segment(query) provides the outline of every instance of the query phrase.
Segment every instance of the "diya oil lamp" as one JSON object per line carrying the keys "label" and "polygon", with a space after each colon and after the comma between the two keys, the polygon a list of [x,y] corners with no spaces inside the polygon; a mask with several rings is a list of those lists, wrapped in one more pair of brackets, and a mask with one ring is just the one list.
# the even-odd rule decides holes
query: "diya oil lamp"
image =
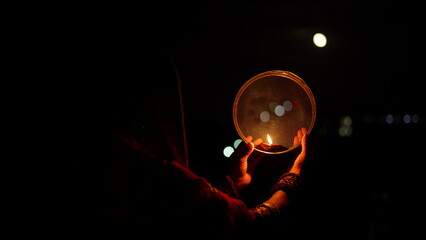
{"label": "diya oil lamp", "polygon": [[282,145],[278,144],[273,144],[273,142],[269,134],[267,134],[267,143],[262,142],[260,145],[263,150],[272,152],[282,150],[285,148]]}

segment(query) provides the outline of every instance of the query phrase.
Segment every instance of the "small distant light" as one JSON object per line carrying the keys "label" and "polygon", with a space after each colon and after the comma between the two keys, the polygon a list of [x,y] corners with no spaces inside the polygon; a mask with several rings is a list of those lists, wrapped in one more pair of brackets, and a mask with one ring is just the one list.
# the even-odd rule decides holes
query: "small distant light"
{"label": "small distant light", "polygon": [[403,122],[407,124],[411,122],[411,118],[410,115],[406,114],[403,116]]}
{"label": "small distant light", "polygon": [[393,115],[389,114],[387,115],[386,115],[385,119],[386,123],[391,124],[394,122],[394,118]]}
{"label": "small distant light", "polygon": [[352,127],[350,126],[341,126],[339,129],[339,135],[342,137],[351,136],[353,131]]}
{"label": "small distant light", "polygon": [[349,116],[345,116],[341,118],[341,124],[345,126],[351,126],[352,124],[352,118]]}
{"label": "small distant light", "polygon": [[314,33],[313,41],[316,46],[321,48],[325,46],[326,46],[327,42],[327,39],[324,34],[320,33],[316,33],[315,35]]}
{"label": "small distant light", "polygon": [[414,123],[418,123],[419,121],[419,116],[416,114],[415,113],[412,117],[412,122]]}
{"label": "small distant light", "polygon": [[234,152],[234,148],[230,147],[232,146],[228,146],[224,148],[223,153],[225,157],[230,157],[233,152]]}

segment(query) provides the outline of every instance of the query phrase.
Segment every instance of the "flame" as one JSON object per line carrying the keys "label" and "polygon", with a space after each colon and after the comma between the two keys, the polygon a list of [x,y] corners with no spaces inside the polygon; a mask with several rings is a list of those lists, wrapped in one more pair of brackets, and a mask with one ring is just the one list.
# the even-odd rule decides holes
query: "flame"
{"label": "flame", "polygon": [[271,137],[270,138],[269,134],[267,134],[267,140],[269,144],[272,144],[273,143]]}

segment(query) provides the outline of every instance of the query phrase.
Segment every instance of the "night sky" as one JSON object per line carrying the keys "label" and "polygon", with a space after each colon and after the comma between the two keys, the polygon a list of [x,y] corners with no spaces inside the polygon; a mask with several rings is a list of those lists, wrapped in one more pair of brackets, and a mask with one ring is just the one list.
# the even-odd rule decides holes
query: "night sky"
{"label": "night sky", "polygon": [[[203,142],[212,141],[216,142],[217,152],[211,151],[212,164],[205,168],[211,169],[215,162],[223,158],[222,149],[238,138],[232,119],[233,102],[240,87],[253,76],[265,71],[278,69],[292,72],[304,79],[313,92],[317,105],[317,119],[311,134],[314,140],[316,157],[310,169],[312,179],[306,202],[302,203],[299,219],[303,226],[301,237],[305,235],[331,239],[387,239],[414,234],[417,225],[412,219],[413,213],[421,210],[418,206],[422,185],[419,167],[422,159],[420,152],[424,128],[425,109],[422,105],[422,79],[419,63],[423,57],[420,51],[419,16],[414,14],[415,6],[402,3],[358,3],[323,4],[319,2],[291,4],[284,1],[253,1],[237,3],[209,1],[193,7],[170,37],[169,47],[178,67],[183,84],[190,146],[190,161],[206,161],[205,153],[202,149]],[[311,42],[315,32],[325,33],[328,42],[324,48],[318,48]],[[351,119],[351,136],[342,136],[338,133],[345,119]]]}
{"label": "night sky", "polygon": [[[233,124],[232,113],[233,102],[240,87],[253,76],[268,70],[283,70],[295,73],[305,81],[313,92],[317,106],[316,122],[311,133],[315,155],[309,169],[306,197],[297,207],[293,217],[298,221],[289,224],[299,231],[294,239],[317,239],[391,239],[415,233],[418,225],[413,218],[413,213],[420,211],[420,195],[423,188],[420,169],[422,140],[426,115],[422,100],[424,75],[420,75],[422,56],[420,49],[420,17],[414,13],[418,6],[408,4],[384,2],[321,3],[317,1],[197,1],[193,3],[161,3],[129,10],[125,7],[118,10],[109,5],[106,12],[100,5],[89,9],[74,7],[76,11],[69,11],[64,25],[70,27],[69,38],[83,25],[88,33],[101,26],[106,29],[118,19],[125,30],[142,39],[156,39],[168,52],[176,65],[182,83],[190,162],[195,172],[208,177],[221,167],[226,158],[221,151],[239,138]],[[268,183],[268,163],[260,164],[258,178],[267,180],[255,182],[253,189]],[[317,31],[327,36],[327,45],[319,49],[311,40]],[[342,135],[339,131],[344,125],[344,119],[350,120],[350,135]],[[257,201],[256,195],[248,190],[246,197],[249,205]],[[208,142],[208,154],[204,148]],[[273,158],[269,164],[276,164]]]}

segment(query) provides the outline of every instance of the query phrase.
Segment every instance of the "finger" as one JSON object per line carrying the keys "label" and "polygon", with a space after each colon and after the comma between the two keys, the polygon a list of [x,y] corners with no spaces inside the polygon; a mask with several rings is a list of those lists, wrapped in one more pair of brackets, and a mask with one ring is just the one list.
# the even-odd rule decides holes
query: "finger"
{"label": "finger", "polygon": [[300,140],[301,141],[302,149],[303,152],[306,152],[307,138],[307,134],[308,136],[307,130],[306,128],[302,128],[301,131],[302,132],[302,136]]}
{"label": "finger", "polygon": [[307,134],[307,129],[304,127],[302,127],[301,130],[302,134],[305,135]]}
{"label": "finger", "polygon": [[303,134],[303,137],[301,139],[301,144],[302,148],[301,153],[304,154],[306,153],[307,135],[308,134]]}
{"label": "finger", "polygon": [[296,134],[296,136],[294,136],[293,142],[293,146],[295,146],[299,144],[299,138]]}
{"label": "finger", "polygon": [[303,133],[301,129],[300,129],[298,130],[297,131],[295,138],[294,136],[293,142],[293,146],[298,146],[296,145],[300,144],[301,139],[303,135]]}
{"label": "finger", "polygon": [[261,138],[257,138],[254,142],[253,140],[253,143],[255,147],[259,146],[262,142],[263,140]]}
{"label": "finger", "polygon": [[253,152],[250,156],[248,160],[248,167],[247,172],[250,176],[251,175],[253,174],[256,167],[258,163],[262,160],[265,155],[264,153],[258,152]]}
{"label": "finger", "polygon": [[238,159],[238,162],[242,163],[246,161],[247,161],[249,155],[253,152],[254,146],[255,145],[251,142],[246,142],[248,143],[242,142],[238,145],[238,146],[234,153],[232,157],[235,159]]}
{"label": "finger", "polygon": [[247,142],[251,142],[253,139],[253,137],[252,136],[248,136],[245,138]]}
{"label": "finger", "polygon": [[240,156],[241,156],[240,159],[240,163],[242,163],[247,162],[248,158],[253,151],[254,149],[254,144],[252,142],[248,142],[246,146],[245,151],[242,152]]}
{"label": "finger", "polygon": [[297,132],[297,135],[299,139],[299,141],[302,139],[303,135],[303,133],[301,129],[300,128]]}
{"label": "finger", "polygon": [[300,174],[300,170],[301,171],[307,156],[306,154],[307,148],[306,150],[307,140],[307,136],[306,134],[302,136],[301,143],[301,150],[297,157],[296,158],[294,163],[290,171],[296,173]]}

